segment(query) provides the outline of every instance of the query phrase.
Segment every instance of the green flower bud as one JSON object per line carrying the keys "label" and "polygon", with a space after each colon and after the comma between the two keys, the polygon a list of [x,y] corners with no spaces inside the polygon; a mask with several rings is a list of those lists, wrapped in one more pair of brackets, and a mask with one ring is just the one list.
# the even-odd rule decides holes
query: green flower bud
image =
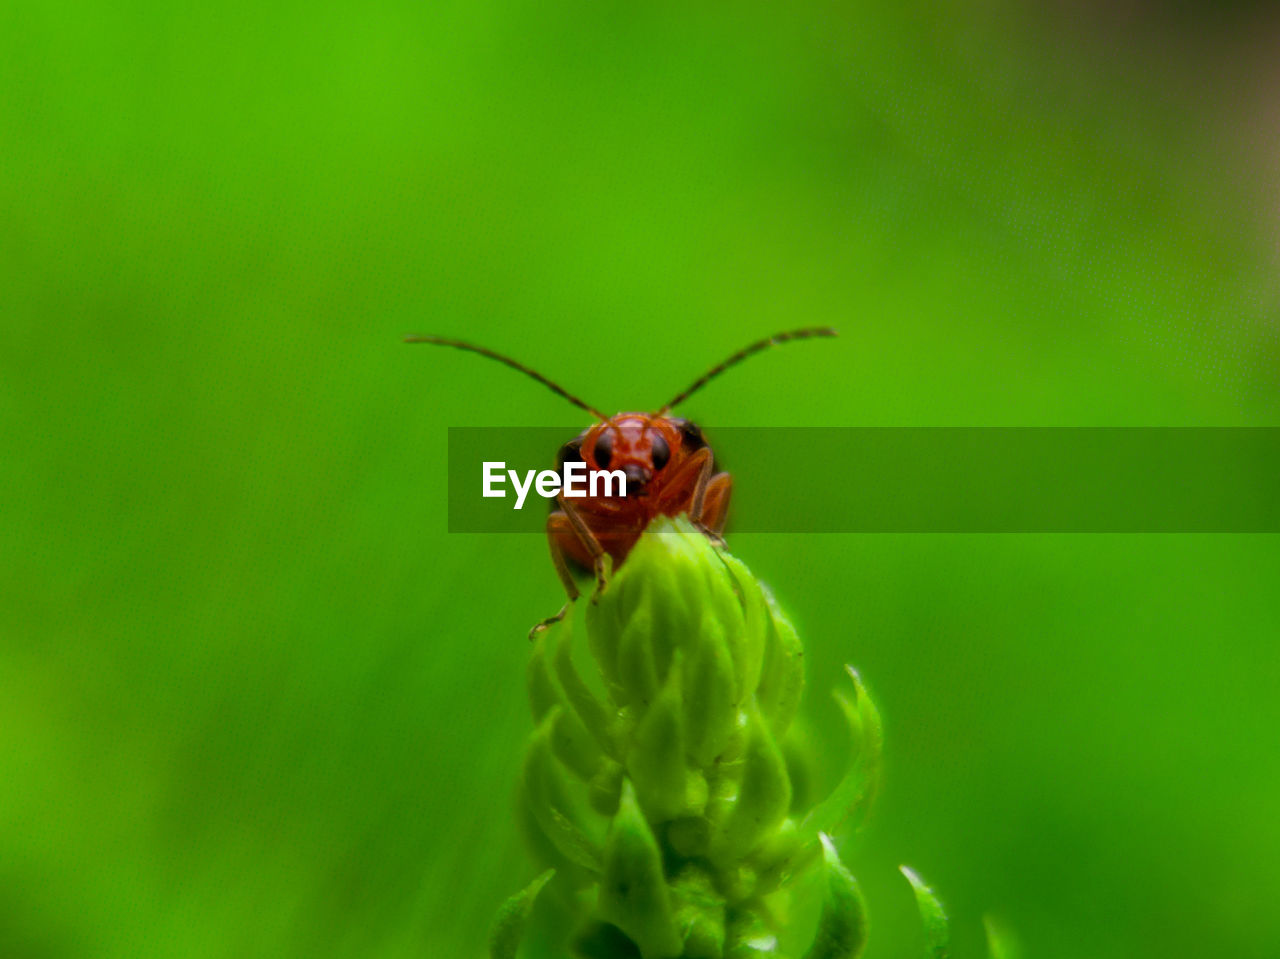
{"label": "green flower bud", "polygon": [[703,767],[710,767],[728,746],[738,719],[738,700],[737,683],[724,626],[710,615],[705,615],[699,631],[700,640],[688,654],[687,665],[684,670],[683,705],[688,753],[693,761]]}
{"label": "green flower bud", "polygon": [[825,895],[822,915],[815,941],[804,959],[853,959],[860,954],[865,944],[867,927],[865,905],[855,879],[841,863],[833,843],[825,834],[820,834],[824,860]]}
{"label": "green flower bud", "polygon": [[722,959],[781,955],[779,942],[790,933],[790,900],[798,877],[820,863],[825,875],[823,915],[811,959],[856,956],[866,927],[859,893],[824,834],[854,812],[859,817],[876,791],[881,735],[878,715],[855,672],[852,693],[837,696],[849,726],[851,746],[847,772],[829,796],[810,807],[812,774],[803,776],[805,789],[793,789],[792,774],[808,750],[794,721],[804,685],[803,648],[794,628],[772,597],[741,562],[719,549],[685,520],[660,519],[643,535],[600,596],[579,600],[562,622],[537,638],[528,669],[529,698],[537,726],[528,746],[521,783],[522,814],[535,855],[558,872],[553,885],[578,932],[572,937],[574,955],[586,958],[638,954],[644,959]]}
{"label": "green flower bud", "polygon": [[984,926],[990,959],[1016,959],[1021,953],[1020,946],[1011,930],[1006,927],[1003,923],[991,916],[984,916]]}
{"label": "green flower bud", "polygon": [[526,754],[522,783],[529,809],[545,837],[564,859],[597,873],[601,870],[600,842],[591,835],[596,825],[581,804],[575,801],[575,795],[564,769],[557,764],[552,744],[562,714],[558,706],[548,714],[533,736]]}
{"label": "green flower bud", "polygon": [[911,885],[915,897],[917,908],[924,926],[927,946],[927,955],[932,959],[947,959],[950,953],[950,937],[949,924],[944,908],[934,892],[920,877],[915,871],[904,865],[899,867],[901,872]]}
{"label": "green flower bud", "polygon": [[726,909],[723,895],[718,891],[709,872],[696,863],[688,863],[671,882],[673,900],[677,905],[676,920],[678,928],[685,931],[684,956],[688,959],[718,959],[723,955],[726,932]]}
{"label": "green flower bud", "polygon": [[537,896],[556,872],[549,868],[522,891],[508,900],[499,911],[494,923],[489,942],[490,959],[515,959],[524,929]]}
{"label": "green flower bud", "polygon": [[806,838],[812,839],[821,833],[830,832],[852,815],[856,823],[861,821],[878,791],[883,737],[879,714],[866,691],[856,670],[846,665],[846,670],[854,685],[855,698],[851,700],[845,693],[837,692],[835,696],[848,724],[851,745],[846,774],[830,795],[805,816],[801,829]]}
{"label": "green flower bud", "polygon": [[641,812],[630,784],[624,783],[620,806],[612,824],[605,851],[598,903],[599,916],[617,927],[637,945],[643,959],[673,959],[681,954],[682,942],[675,925],[660,849],[647,821]]}
{"label": "green flower bud", "polygon": [[790,786],[784,758],[757,709],[749,715],[748,749],[739,764],[736,791],[733,796],[721,799],[711,814],[719,821],[719,831],[712,841],[711,856],[717,861],[727,865],[741,861],[782,824],[790,804]]}
{"label": "green flower bud", "polygon": [[636,727],[632,738],[627,767],[648,816],[655,822],[662,822],[684,816],[697,815],[705,807],[707,796],[706,782],[702,772],[687,762],[681,655],[678,649],[661,691]]}

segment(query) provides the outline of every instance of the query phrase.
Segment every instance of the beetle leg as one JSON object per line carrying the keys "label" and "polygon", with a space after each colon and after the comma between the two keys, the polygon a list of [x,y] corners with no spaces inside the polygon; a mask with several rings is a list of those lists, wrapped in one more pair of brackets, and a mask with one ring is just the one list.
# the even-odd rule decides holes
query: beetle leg
{"label": "beetle leg", "polygon": [[[710,449],[705,448],[694,453],[690,460],[701,460],[695,485],[691,507],[689,513],[692,524],[717,546],[724,547],[725,543],[720,533],[723,527],[726,502],[720,496],[715,508],[708,509],[707,496],[708,488],[712,481],[713,460]],[[716,479],[722,476],[728,479],[728,474],[719,474]]]}
{"label": "beetle leg", "polygon": [[571,525],[580,542],[591,557],[596,586],[591,600],[596,603],[606,587],[606,552],[575,508],[565,501],[561,493],[556,497],[561,509]]}
{"label": "beetle leg", "polygon": [[566,616],[570,606],[580,595],[578,588],[569,570],[561,537],[574,532],[573,528],[563,513],[555,512],[548,517],[546,529],[551,557],[555,569],[565,589],[568,600],[555,615],[542,620],[533,626],[529,633],[529,640],[534,641],[539,633]]}
{"label": "beetle leg", "polygon": [[723,537],[706,525],[701,520],[693,521],[694,527],[709,539],[714,546],[724,549],[727,545]]}
{"label": "beetle leg", "polygon": [[705,491],[702,511],[699,517],[700,523],[711,533],[713,540],[723,545],[723,531],[726,523],[729,501],[732,490],[732,479],[729,473],[719,473],[711,478]]}
{"label": "beetle leg", "polygon": [[546,524],[549,547],[553,564],[571,602],[578,598],[579,591],[568,565],[564,548],[560,537],[567,533],[577,533],[563,512],[555,512],[550,515]]}
{"label": "beetle leg", "polygon": [[528,635],[528,640],[533,643],[537,638],[538,634],[545,630],[550,626],[564,619],[570,607],[570,603],[566,603],[555,615],[546,618],[540,621],[531,628]]}
{"label": "beetle leg", "polygon": [[[724,525],[730,481],[728,473],[713,473],[714,465],[713,455],[709,448],[703,448],[691,454],[675,474],[666,480],[667,485],[660,501],[658,511],[668,515],[680,512],[686,512],[693,526],[719,547],[724,545],[721,535]],[[678,508],[686,501],[684,493],[691,488],[692,492],[687,510]]]}
{"label": "beetle leg", "polygon": [[692,520],[696,523],[701,521],[706,490],[712,474],[712,456],[709,449],[705,448],[693,454],[690,458],[691,463],[698,462],[698,474],[695,482],[694,493],[689,514]]}

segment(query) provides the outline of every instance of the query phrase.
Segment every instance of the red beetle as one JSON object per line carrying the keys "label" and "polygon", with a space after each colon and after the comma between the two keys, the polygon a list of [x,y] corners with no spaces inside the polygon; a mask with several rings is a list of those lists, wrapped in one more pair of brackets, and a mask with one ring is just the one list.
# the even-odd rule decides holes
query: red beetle
{"label": "red beetle", "polygon": [[[808,328],[776,334],[745,347],[714,367],[654,413],[622,412],[610,418],[547,378],[508,357],[467,342],[435,336],[408,336],[406,342],[448,346],[486,356],[528,375],[597,419],[596,423],[560,449],[557,467],[563,475],[566,462],[582,460],[589,470],[620,470],[626,475],[625,496],[590,496],[571,502],[559,494],[546,527],[553,562],[571,602],[580,594],[568,564],[594,572],[597,596],[605,587],[604,557],[609,556],[616,570],[654,517],[686,514],[694,525],[719,544],[725,523],[732,483],[729,473],[715,471],[714,456],[699,427],[690,421],[668,415],[670,410],[724,371],[766,347],[794,340],[837,335],[831,328]],[[568,604],[560,612],[535,626],[530,636],[566,615]]]}

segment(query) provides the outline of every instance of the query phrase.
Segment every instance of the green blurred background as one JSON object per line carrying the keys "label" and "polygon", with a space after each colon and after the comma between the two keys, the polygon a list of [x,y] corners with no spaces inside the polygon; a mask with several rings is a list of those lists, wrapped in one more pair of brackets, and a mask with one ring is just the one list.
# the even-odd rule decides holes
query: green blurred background
{"label": "green blurred background", "polygon": [[[529,625],[558,606],[560,588],[538,537],[445,534],[443,453],[448,425],[555,426],[576,416],[549,392],[481,359],[398,343],[406,331],[466,336],[518,356],[607,410],[653,406],[746,340],[796,325],[838,325],[842,339],[781,349],[720,381],[685,408],[706,425],[1280,425],[1276,263],[1276,17],[1262,4],[631,4],[14,2],[0,9],[0,957],[479,956],[494,908],[532,875],[509,813],[519,754],[530,725],[522,684]],[[837,724],[827,696],[846,660],[861,668],[888,721],[888,784],[864,834],[844,847],[872,902],[872,958],[908,955],[920,942],[899,861],[932,880],[954,913],[957,956],[977,955],[985,911],[1016,928],[1029,957],[1280,956],[1280,542],[1269,536],[752,536],[730,542],[793,612],[809,649],[810,711],[820,730]],[[797,449],[797,462],[840,476],[857,467]]]}

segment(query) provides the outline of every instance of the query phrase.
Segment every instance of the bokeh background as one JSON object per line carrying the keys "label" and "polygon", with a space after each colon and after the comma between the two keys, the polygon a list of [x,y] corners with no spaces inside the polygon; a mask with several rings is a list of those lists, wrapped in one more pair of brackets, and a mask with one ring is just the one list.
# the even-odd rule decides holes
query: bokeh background
{"label": "bokeh background", "polygon": [[[516,355],[608,410],[656,405],[730,350],[779,328],[835,324],[842,339],[775,351],[705,390],[685,412],[713,425],[1280,425],[1277,267],[1277,19],[1270,5],[1206,3],[512,3],[15,2],[0,8],[0,955],[7,957],[479,956],[494,908],[533,874],[511,820],[511,796],[529,719],[523,689],[527,627],[559,605],[559,586],[538,537],[446,534],[443,459],[448,425],[540,426],[579,422],[558,398],[493,363],[398,342],[407,331],[466,336]],[[844,847],[872,902],[872,959],[909,955],[920,943],[900,861],[929,877],[954,913],[957,956],[978,956],[985,912],[1015,928],[1028,957],[1280,956],[1280,542],[1270,536],[755,536],[730,544],[779,594],[807,641],[813,723],[831,730],[842,662],[860,667],[887,718],[888,784],[866,829]],[[857,465],[802,448],[796,465],[830,472],[832,497]]]}

